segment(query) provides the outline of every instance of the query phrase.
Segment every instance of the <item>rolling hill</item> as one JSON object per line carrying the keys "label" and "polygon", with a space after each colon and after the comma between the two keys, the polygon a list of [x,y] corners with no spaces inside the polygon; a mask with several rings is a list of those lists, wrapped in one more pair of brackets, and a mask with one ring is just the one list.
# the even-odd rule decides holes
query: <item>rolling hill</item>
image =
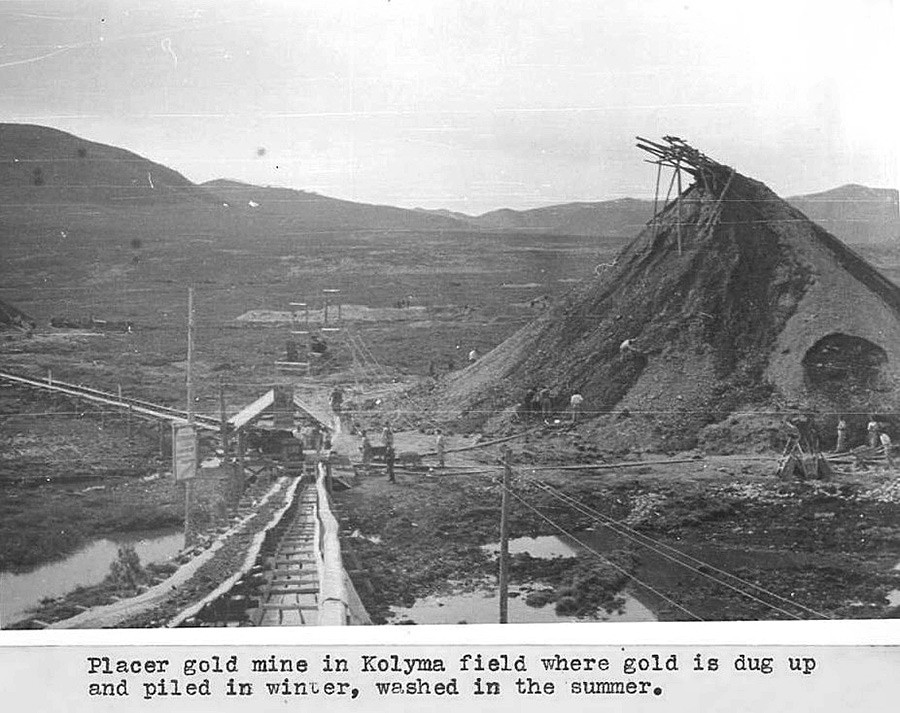
{"label": "rolling hill", "polygon": [[200,185],[205,191],[233,210],[276,220],[280,226],[306,231],[353,230],[422,231],[466,230],[471,231],[472,227],[453,218],[429,213],[390,206],[360,203],[324,196],[313,192],[277,187],[263,187],[230,180],[218,179]]}
{"label": "rolling hill", "polygon": [[148,204],[204,198],[194,185],[180,173],[126,150],[85,140],[63,131],[34,125],[0,124],[0,201],[9,210],[19,204],[47,203],[62,204]]}
{"label": "rolling hill", "polygon": [[[221,179],[197,185],[176,171],[127,150],[89,141],[59,130],[34,125],[0,124],[0,202],[8,220],[17,225],[50,220],[54,225],[66,223],[67,212],[117,214],[138,207],[141,221],[151,225],[157,219],[170,223],[173,216],[153,216],[154,205],[177,205],[175,212],[193,234],[217,233],[229,225],[261,235],[352,231],[427,232],[453,231],[607,238],[624,244],[639,233],[652,214],[652,201],[625,198],[609,201],[567,203],[524,210],[500,209],[474,216],[447,210],[408,209],[348,201],[301,190],[259,186]],[[848,244],[883,248],[900,241],[900,219],[897,190],[869,188],[851,184],[820,193],[792,197],[785,200]],[[33,208],[52,205],[51,215],[38,215]]]}
{"label": "rolling hill", "polygon": [[898,190],[871,188],[855,184],[849,184],[828,191],[788,198],[789,203],[800,210],[809,218],[849,244],[862,245],[891,245],[900,246],[900,210],[898,206]]}
{"label": "rolling hill", "polygon": [[216,180],[200,185],[194,184],[180,173],[126,150],[85,140],[63,131],[34,125],[0,124],[0,203],[8,213],[20,208],[26,221],[34,220],[34,205],[51,206],[55,214],[64,214],[68,208],[81,214],[86,210],[119,211],[141,210],[141,220],[153,220],[144,209],[160,204],[179,204],[179,215],[198,232],[216,232],[227,219],[223,213],[226,202],[232,213],[252,215],[252,226],[265,233],[271,230],[316,232],[366,230],[412,231],[472,230],[471,226],[453,219],[395,207],[356,203],[298,190],[257,186],[226,180]]}

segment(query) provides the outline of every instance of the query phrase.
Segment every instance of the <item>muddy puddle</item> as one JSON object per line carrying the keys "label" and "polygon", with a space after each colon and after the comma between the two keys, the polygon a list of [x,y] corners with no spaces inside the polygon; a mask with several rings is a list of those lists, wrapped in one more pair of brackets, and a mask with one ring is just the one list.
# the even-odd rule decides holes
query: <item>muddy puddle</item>
{"label": "muddy puddle", "polygon": [[[392,608],[393,616],[391,623],[400,624],[412,622],[416,624],[456,624],[499,623],[499,596],[493,583],[493,590],[443,595],[435,595],[419,599],[409,608]],[[541,607],[532,607],[525,603],[525,590],[511,587],[508,605],[508,623],[548,623],[583,622],[588,620],[582,618],[558,615],[553,604]],[[619,621],[623,622],[656,621],[653,613],[629,594],[620,593],[624,602],[621,610],[610,613],[601,612],[589,621]]]}
{"label": "muddy puddle", "polygon": [[[421,598],[410,608],[392,608],[393,616],[392,623],[438,624],[481,623],[497,623],[499,616],[499,596],[495,580],[487,580],[481,590],[473,592],[461,592]],[[556,614],[553,603],[536,608],[525,603],[525,597],[531,588],[511,586],[508,608],[508,623],[555,623],[587,621],[583,618]],[[555,536],[513,538],[509,543],[509,551],[511,555],[524,553],[536,558],[576,557],[581,550],[575,545]],[[590,621],[620,621],[625,622],[654,621],[655,617],[649,608],[628,593],[622,592],[618,595],[624,602],[619,610],[611,612],[600,612]],[[482,547],[488,553],[499,554],[499,543],[493,543]],[[537,582],[533,587],[541,588],[541,583]]]}
{"label": "muddy puddle", "polygon": [[[564,541],[559,536],[540,536],[536,537],[526,537],[514,538],[509,541],[509,555],[526,554],[536,558],[572,557],[578,554],[578,550]],[[486,552],[497,555],[501,549],[499,543],[492,543],[481,548]]]}
{"label": "muddy puddle", "polygon": [[165,530],[141,533],[125,533],[96,540],[64,559],[44,565],[30,572],[20,573],[0,572],[0,620],[5,626],[24,618],[28,611],[39,605],[42,599],[62,596],[81,586],[97,585],[109,574],[110,566],[115,560],[120,546],[127,543],[133,544],[142,564],[161,563],[168,561],[184,547],[184,536],[182,531]]}

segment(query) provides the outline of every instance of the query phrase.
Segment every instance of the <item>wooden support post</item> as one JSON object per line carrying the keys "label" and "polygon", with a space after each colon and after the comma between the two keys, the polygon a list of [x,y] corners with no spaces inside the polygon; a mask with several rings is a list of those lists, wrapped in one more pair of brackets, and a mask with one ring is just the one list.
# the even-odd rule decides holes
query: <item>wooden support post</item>
{"label": "wooden support post", "polygon": [[224,392],[224,384],[223,379],[220,375],[218,387],[219,385],[220,435],[220,443],[223,455],[227,455],[229,446],[228,431],[228,425]]}
{"label": "wooden support post", "polygon": [[657,217],[659,186],[661,177],[662,163],[657,163],[657,173],[654,197],[653,216],[653,226],[654,228],[653,235],[654,241],[656,237],[658,224]]}
{"label": "wooden support post", "polygon": [[47,375],[47,380],[49,385],[52,385],[53,381],[52,380],[52,370],[48,368]]}
{"label": "wooden support post", "polygon": [[191,518],[192,484],[192,479],[187,479],[183,481],[184,485],[184,538],[186,547],[191,545],[193,541],[193,526]]}
{"label": "wooden support post", "polygon": [[664,212],[668,208],[670,195],[675,182],[675,174],[673,173],[667,192],[665,200],[663,205],[662,212]]}
{"label": "wooden support post", "polygon": [[504,448],[503,462],[504,468],[501,502],[500,544],[499,565],[499,623],[504,624],[508,623],[508,582],[509,548],[508,522],[509,516],[509,492],[511,480],[511,467],[510,463],[511,451],[508,446]]}
{"label": "wooden support post", "polygon": [[[188,290],[188,333],[186,379],[187,401],[187,420],[192,427],[194,423],[194,396],[192,375],[193,355],[194,312],[193,295],[193,287]],[[184,524],[185,546],[191,546],[193,538],[193,529],[191,520],[192,480],[189,478],[184,480]],[[174,452],[173,454],[173,469],[174,467]]]}
{"label": "wooden support post", "polygon": [[234,475],[235,480],[234,487],[234,501],[236,509],[239,506],[241,497],[243,493],[246,481],[245,470],[245,432],[242,430],[237,430],[235,436],[235,445],[237,456],[236,469]]}
{"label": "wooden support post", "polygon": [[681,172],[679,164],[676,164],[677,188],[678,193],[677,202],[677,244],[679,257],[682,255],[682,234],[681,230],[682,216],[682,212],[681,197],[682,189]]}
{"label": "wooden support post", "polygon": [[131,442],[133,438],[133,408],[129,403],[127,410],[127,437],[129,442]]}
{"label": "wooden support post", "polygon": [[117,393],[118,399],[121,403],[123,396],[123,392],[121,384],[117,384]]}

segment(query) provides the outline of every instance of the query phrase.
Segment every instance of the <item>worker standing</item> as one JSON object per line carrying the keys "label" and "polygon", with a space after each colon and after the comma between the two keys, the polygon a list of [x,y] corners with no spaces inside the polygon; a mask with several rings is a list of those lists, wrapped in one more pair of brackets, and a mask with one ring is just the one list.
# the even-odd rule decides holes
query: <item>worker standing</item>
{"label": "worker standing", "polygon": [[544,420],[549,419],[552,407],[552,400],[549,388],[543,387],[539,392],[539,396],[541,408],[541,415]]}
{"label": "worker standing", "polygon": [[583,396],[577,392],[570,397],[570,406],[572,419],[572,423],[575,424],[578,419],[578,415],[581,409],[583,402]]}
{"label": "worker standing", "polygon": [[445,440],[443,432],[439,430],[437,435],[436,448],[439,467],[442,471],[445,467]]}
{"label": "worker standing", "polygon": [[392,430],[390,424],[386,424],[383,429],[382,434],[382,442],[384,447],[393,449],[394,444],[394,435]]}
{"label": "worker standing", "polygon": [[336,417],[338,426],[342,425],[343,413],[343,390],[340,385],[336,385],[330,395],[330,404],[332,411]]}
{"label": "worker standing", "polygon": [[395,473],[394,469],[395,455],[393,445],[385,447],[385,461],[387,474],[389,482],[396,483]]}
{"label": "worker standing", "polygon": [[876,448],[880,445],[879,432],[879,424],[875,419],[874,415],[871,415],[867,427],[868,446],[872,448]]}
{"label": "worker standing", "polygon": [[369,475],[372,456],[372,447],[365,430],[362,430],[362,440],[360,445],[360,449],[362,458],[363,470],[366,475]]}
{"label": "worker standing", "polygon": [[846,450],[846,446],[847,424],[843,416],[840,415],[837,426],[837,439],[835,449],[835,453],[842,453]]}
{"label": "worker standing", "polygon": [[891,452],[892,442],[888,434],[882,431],[879,436],[880,443],[883,449],[887,464],[889,468],[893,468],[893,464]]}
{"label": "worker standing", "polygon": [[800,430],[793,418],[784,419],[783,425],[784,431],[787,438],[787,442],[782,456],[783,458],[793,454],[798,450],[802,456],[804,454],[800,444],[802,435]]}

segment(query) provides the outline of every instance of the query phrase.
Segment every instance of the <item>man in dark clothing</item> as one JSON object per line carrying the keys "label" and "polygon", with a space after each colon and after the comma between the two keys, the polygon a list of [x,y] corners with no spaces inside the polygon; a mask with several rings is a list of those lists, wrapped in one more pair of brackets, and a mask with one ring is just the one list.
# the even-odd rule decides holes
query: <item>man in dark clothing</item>
{"label": "man in dark clothing", "polygon": [[340,386],[336,386],[331,393],[330,398],[330,402],[332,410],[336,414],[340,413],[343,400],[343,391]]}
{"label": "man in dark clothing", "polygon": [[371,467],[372,457],[372,447],[365,430],[362,430],[362,440],[360,448],[362,459],[363,470],[366,475],[369,475]]}
{"label": "man in dark clothing", "polygon": [[541,412],[542,418],[546,420],[550,418],[552,406],[552,399],[550,389],[546,387],[540,389],[538,394],[540,402]]}
{"label": "man in dark clothing", "polygon": [[389,482],[396,483],[395,473],[394,469],[395,453],[392,445],[385,448],[385,457],[386,469],[389,481]]}

